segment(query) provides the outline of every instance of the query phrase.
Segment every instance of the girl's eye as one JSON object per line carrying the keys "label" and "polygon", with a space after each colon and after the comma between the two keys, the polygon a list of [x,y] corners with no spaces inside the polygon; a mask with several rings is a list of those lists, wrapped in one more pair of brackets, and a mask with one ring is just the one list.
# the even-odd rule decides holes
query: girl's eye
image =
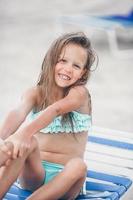
{"label": "girl's eye", "polygon": [[64,59],[60,59],[59,62],[61,63],[63,63],[68,62]]}
{"label": "girl's eye", "polygon": [[74,66],[76,66],[74,67],[80,69],[80,66],[75,64]]}

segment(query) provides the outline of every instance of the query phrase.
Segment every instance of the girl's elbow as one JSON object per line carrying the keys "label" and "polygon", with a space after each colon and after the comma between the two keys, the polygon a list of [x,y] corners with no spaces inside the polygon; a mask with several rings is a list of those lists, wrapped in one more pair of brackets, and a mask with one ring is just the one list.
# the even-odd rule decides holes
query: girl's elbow
{"label": "girl's elbow", "polygon": [[62,114],[62,110],[60,106],[56,103],[51,105],[50,105],[47,110],[49,114],[50,112],[53,117],[54,117],[58,116]]}
{"label": "girl's elbow", "polygon": [[63,110],[61,106],[60,105],[56,105],[54,108],[55,117],[56,116],[58,116],[63,114]]}

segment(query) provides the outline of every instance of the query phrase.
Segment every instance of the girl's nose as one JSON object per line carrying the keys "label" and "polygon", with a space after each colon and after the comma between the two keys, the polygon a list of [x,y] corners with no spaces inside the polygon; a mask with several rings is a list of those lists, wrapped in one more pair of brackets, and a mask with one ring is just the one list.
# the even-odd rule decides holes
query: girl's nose
{"label": "girl's nose", "polygon": [[71,73],[72,71],[72,65],[71,64],[67,64],[65,68],[66,72]]}

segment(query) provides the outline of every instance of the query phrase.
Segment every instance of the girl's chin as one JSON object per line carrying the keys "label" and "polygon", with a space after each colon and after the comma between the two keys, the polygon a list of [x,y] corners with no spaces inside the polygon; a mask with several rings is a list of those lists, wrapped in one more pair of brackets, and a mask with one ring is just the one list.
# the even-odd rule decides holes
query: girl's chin
{"label": "girl's chin", "polygon": [[56,82],[56,85],[61,88],[67,88],[72,86],[75,82],[73,83],[66,83],[60,82]]}
{"label": "girl's chin", "polygon": [[71,86],[73,84],[69,84],[57,83],[56,85],[61,88],[66,88]]}
{"label": "girl's chin", "polygon": [[64,89],[70,87],[70,85],[57,85],[58,87]]}

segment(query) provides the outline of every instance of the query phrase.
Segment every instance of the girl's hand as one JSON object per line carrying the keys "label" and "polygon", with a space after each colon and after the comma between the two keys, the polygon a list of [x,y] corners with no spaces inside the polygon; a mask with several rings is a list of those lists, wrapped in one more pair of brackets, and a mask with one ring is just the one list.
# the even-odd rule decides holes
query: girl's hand
{"label": "girl's hand", "polygon": [[5,141],[0,138],[0,166],[4,165],[8,166],[10,164],[13,150],[13,144],[11,142]]}
{"label": "girl's hand", "polygon": [[17,132],[15,133],[9,137],[8,138],[7,140],[12,142],[14,147],[13,150],[13,156],[12,154],[13,159],[15,159],[19,157],[22,157],[26,151],[30,148],[30,144],[31,140],[30,138],[25,136],[26,135],[20,132]]}
{"label": "girl's hand", "polygon": [[9,157],[11,154],[11,152],[9,147],[12,145],[7,143],[9,142],[6,142],[0,138],[0,150],[4,152],[3,153],[7,154]]}

